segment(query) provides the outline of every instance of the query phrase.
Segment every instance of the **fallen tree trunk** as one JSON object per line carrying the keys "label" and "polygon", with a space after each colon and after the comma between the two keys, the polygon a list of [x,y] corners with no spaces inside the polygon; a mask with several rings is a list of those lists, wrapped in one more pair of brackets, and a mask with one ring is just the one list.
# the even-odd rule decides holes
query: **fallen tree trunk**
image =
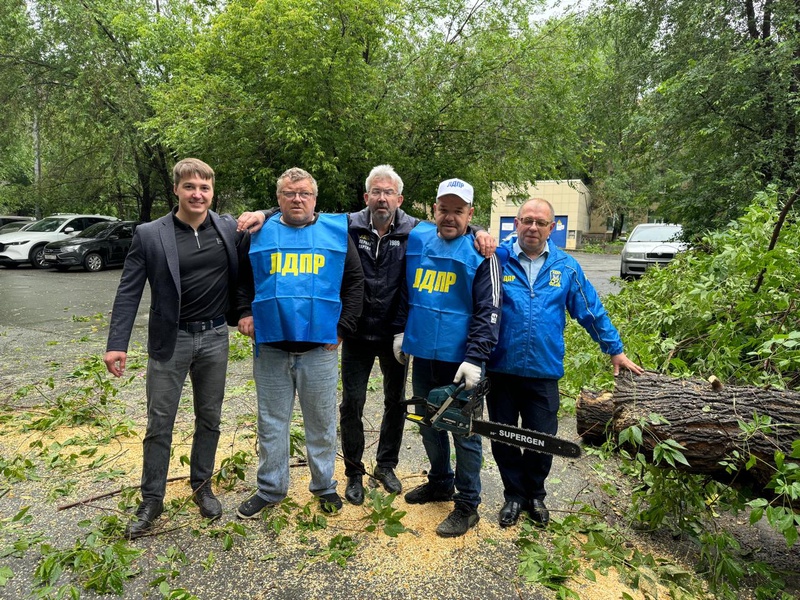
{"label": "fallen tree trunk", "polygon": [[[634,425],[642,429],[642,447],[638,449],[651,457],[655,445],[670,438],[684,447],[682,451],[689,464],[677,466],[683,471],[708,475],[718,480],[763,491],[775,470],[774,453],[778,449],[788,456],[792,450],[792,442],[800,437],[800,393],[753,387],[722,386],[716,379],[713,384],[701,379],[682,379],[651,373],[635,376],[627,373],[617,378],[614,392],[599,394],[584,390],[579,397],[576,405],[577,431],[586,443],[603,443],[610,437],[616,441],[622,431]],[[736,450],[739,454],[739,468],[730,473],[719,463],[724,460],[730,461]],[[739,423],[752,424],[757,417],[763,426],[767,417],[769,427],[764,426],[745,432]],[[752,456],[757,460],[750,470],[744,470],[744,464]],[[661,415],[667,422],[659,422],[652,415]]]}

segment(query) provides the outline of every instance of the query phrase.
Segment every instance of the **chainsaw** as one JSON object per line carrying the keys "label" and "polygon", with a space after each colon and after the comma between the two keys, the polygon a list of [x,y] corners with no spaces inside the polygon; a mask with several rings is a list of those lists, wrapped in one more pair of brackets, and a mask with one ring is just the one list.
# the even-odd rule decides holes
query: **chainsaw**
{"label": "chainsaw", "polygon": [[426,398],[415,396],[404,403],[409,407],[416,407],[417,412],[406,412],[406,419],[422,426],[427,426],[465,436],[478,434],[494,441],[542,453],[573,458],[580,456],[581,450],[578,444],[547,434],[530,430],[515,426],[481,420],[484,399],[489,389],[489,380],[484,377],[472,391],[466,392],[464,383],[457,386],[453,384],[432,389]]}

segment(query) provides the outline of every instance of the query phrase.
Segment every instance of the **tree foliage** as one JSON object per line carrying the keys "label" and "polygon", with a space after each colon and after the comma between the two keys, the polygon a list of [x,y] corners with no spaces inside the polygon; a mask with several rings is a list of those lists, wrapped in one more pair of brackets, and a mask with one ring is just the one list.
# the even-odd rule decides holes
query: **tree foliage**
{"label": "tree foliage", "polygon": [[[780,205],[784,202],[775,188],[761,192],[738,220],[729,223],[727,229],[706,234],[694,249],[679,255],[666,268],[650,271],[640,280],[626,285],[620,293],[603,299],[626,344],[625,353],[646,368],[681,376],[715,377],[735,384],[800,389],[800,312],[798,302],[800,227],[795,219],[785,222],[774,246],[770,249]],[[668,527],[697,541],[700,553],[700,570],[705,573],[714,591],[722,598],[735,598],[745,576],[763,577],[761,597],[779,597],[780,578],[762,563],[741,560],[737,540],[720,526],[719,514],[726,511],[734,514],[749,507],[751,525],[763,519],[786,540],[787,547],[796,546],[800,529],[800,433],[795,424],[780,423],[758,414],[741,416],[742,445],[722,464],[733,471],[750,468],[755,460],[748,452],[748,439],[762,429],[781,432],[793,441],[791,456],[776,451],[770,498],[760,498],[702,477],[676,471],[655,452],[651,462],[640,453],[628,454],[627,471],[636,481],[632,514],[635,521],[656,529]],[[611,383],[607,359],[599,354],[576,323],[570,322],[567,332],[568,357],[564,382],[572,393],[585,386],[595,388]],[[621,432],[619,440],[641,444],[641,430]],[[668,438],[661,445],[677,460],[685,459]]]}
{"label": "tree foliage", "polygon": [[[623,107],[634,107],[614,131],[620,133],[617,146],[611,146],[614,136],[603,136],[606,163],[596,171],[601,196],[623,199],[627,191],[642,204],[658,203],[658,212],[667,220],[684,223],[690,235],[721,228],[744,212],[755,192],[775,184],[782,192],[797,187],[797,103],[800,32],[797,26],[798,4],[795,0],[724,2],[673,0],[633,0],[606,3],[588,22],[610,23],[601,39],[607,39],[609,84],[636,94],[611,94],[623,100]],[[611,110],[606,113],[620,117],[621,111]],[[638,65],[628,60],[638,56]]]}
{"label": "tree foliage", "polygon": [[[20,184],[12,189],[22,209],[34,205],[45,213],[67,210],[109,212],[128,217],[148,216],[154,200],[171,203],[169,168],[172,159],[160,140],[147,139],[139,129],[140,121],[152,114],[150,90],[163,73],[159,60],[165,46],[180,44],[164,24],[169,20],[154,11],[146,0],[38,0],[31,2],[13,2],[12,19],[0,21],[3,34],[16,28],[20,33],[0,53],[3,69],[11,78],[2,85],[19,133],[27,129],[28,134],[17,138],[22,149],[36,130],[42,176],[37,183],[32,175],[18,179]],[[33,165],[33,150],[20,150],[16,152]]]}
{"label": "tree foliage", "polygon": [[542,176],[557,177],[560,171],[581,161],[572,115],[578,114],[563,51],[554,35],[527,23],[533,5],[512,0],[485,2],[327,2],[238,0],[228,3],[193,47],[177,57],[174,77],[157,91],[157,114],[147,125],[180,153],[206,155],[245,196],[261,207],[272,197],[275,177],[288,166],[303,166],[320,180],[320,206],[327,210],[359,209],[364,177],[375,163],[392,163],[406,182],[405,197],[424,204],[431,202],[437,182],[456,175],[474,182],[479,192],[479,206],[488,217],[490,182],[496,180],[519,182]]}

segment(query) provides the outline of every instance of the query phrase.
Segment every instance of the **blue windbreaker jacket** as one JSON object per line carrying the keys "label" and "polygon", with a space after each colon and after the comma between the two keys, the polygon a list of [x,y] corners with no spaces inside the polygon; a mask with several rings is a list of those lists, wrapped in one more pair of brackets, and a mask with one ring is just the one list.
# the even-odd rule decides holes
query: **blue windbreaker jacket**
{"label": "blue windbreaker jacket", "polygon": [[613,355],[623,352],[623,344],[595,289],[586,278],[578,262],[548,240],[549,254],[531,289],[526,274],[514,252],[513,239],[503,243],[497,251],[503,263],[503,302],[499,341],[492,354],[488,366],[489,370],[531,378],[560,379],[564,373],[564,332],[567,312],[578,321],[606,354]]}

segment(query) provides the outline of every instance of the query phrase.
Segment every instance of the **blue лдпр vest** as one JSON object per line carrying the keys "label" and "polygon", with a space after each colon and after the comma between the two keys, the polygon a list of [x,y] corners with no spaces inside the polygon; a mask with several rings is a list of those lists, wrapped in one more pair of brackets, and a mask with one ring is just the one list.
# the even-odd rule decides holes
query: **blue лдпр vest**
{"label": "blue \u043b\u0434\u043f\u0440 vest", "polygon": [[341,311],[341,287],[348,244],[347,215],[320,214],[316,222],[301,229],[285,225],[279,221],[280,214],[276,212],[252,238],[250,253],[255,285],[255,297],[252,307],[257,344],[288,341],[338,344],[337,327]]}

